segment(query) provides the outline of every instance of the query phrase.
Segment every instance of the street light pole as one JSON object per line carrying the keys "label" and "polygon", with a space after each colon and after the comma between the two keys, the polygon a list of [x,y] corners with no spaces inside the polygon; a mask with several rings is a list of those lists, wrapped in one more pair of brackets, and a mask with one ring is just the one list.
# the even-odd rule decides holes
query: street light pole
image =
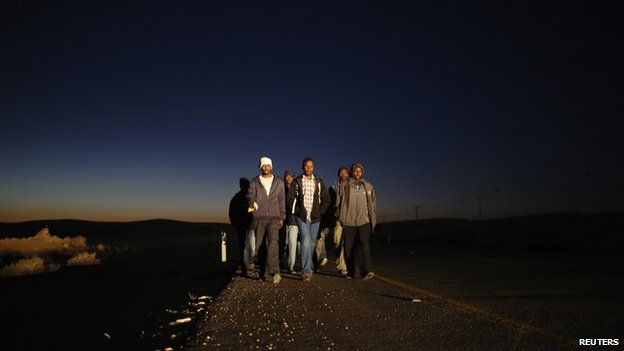
{"label": "street light pole", "polygon": [[482,219],[482,195],[478,195],[478,218],[480,222]]}
{"label": "street light pole", "polygon": [[421,207],[417,205],[413,205],[413,208],[415,212],[415,220],[418,220],[419,216],[419,207]]}

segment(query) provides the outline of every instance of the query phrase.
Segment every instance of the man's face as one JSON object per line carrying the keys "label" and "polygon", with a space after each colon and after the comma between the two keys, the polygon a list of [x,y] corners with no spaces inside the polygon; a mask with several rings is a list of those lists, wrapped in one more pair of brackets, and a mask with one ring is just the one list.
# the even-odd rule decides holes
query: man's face
{"label": "man's face", "polygon": [[314,170],[314,166],[313,161],[308,161],[304,164],[303,169],[303,171],[306,176],[310,176],[313,174]]}
{"label": "man's face", "polygon": [[340,170],[339,175],[339,180],[342,182],[347,180],[349,176],[348,170],[347,170],[343,168],[343,169]]}
{"label": "man's face", "polygon": [[293,180],[293,177],[291,175],[287,175],[285,178],[286,185],[289,186],[290,186]]}
{"label": "man's face", "polygon": [[353,178],[357,179],[355,180],[360,180],[362,178],[363,174],[363,172],[361,168],[357,167],[356,166],[353,170]]}
{"label": "man's face", "polygon": [[272,168],[272,166],[266,164],[261,166],[261,171],[263,175],[267,175],[271,174]]}

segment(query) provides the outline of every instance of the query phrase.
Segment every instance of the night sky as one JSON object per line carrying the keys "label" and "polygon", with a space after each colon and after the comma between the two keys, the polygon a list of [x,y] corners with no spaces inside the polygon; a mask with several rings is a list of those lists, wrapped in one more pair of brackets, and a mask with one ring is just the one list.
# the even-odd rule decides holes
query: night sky
{"label": "night sky", "polygon": [[379,220],[410,218],[413,205],[421,205],[420,217],[452,216],[476,218],[476,196],[482,193],[486,218],[558,211],[607,212],[624,210],[622,157],[623,35],[619,8],[590,1],[488,2],[456,1],[419,4],[415,2],[189,1],[136,4],[49,1],[46,5],[26,5],[19,1],[4,1],[0,7],[0,221],[63,218],[118,220],[165,218],[198,221],[225,221],[230,197],[237,191],[239,176],[255,177],[260,156],[270,156],[279,177],[288,168],[299,174],[303,157],[314,157],[318,175],[333,183],[339,166],[363,162],[366,177],[377,186]]}

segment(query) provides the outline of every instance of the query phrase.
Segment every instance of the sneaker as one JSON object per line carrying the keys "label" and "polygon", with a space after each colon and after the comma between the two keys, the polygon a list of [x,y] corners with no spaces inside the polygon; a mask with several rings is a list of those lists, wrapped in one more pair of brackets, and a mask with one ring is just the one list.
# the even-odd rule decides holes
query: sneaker
{"label": "sneaker", "polygon": [[297,274],[295,270],[290,270],[290,274],[292,275],[296,275]]}
{"label": "sneaker", "polygon": [[328,260],[327,258],[323,258],[320,264],[322,266],[326,265],[328,261]]}
{"label": "sneaker", "polygon": [[347,276],[348,275],[348,271],[346,270],[339,270],[339,273],[344,276]]}
{"label": "sneaker", "polygon": [[373,278],[374,277],[374,273],[373,272],[369,272],[361,279],[365,280],[369,280]]}
{"label": "sneaker", "polygon": [[303,274],[302,279],[303,282],[310,282],[312,278],[312,274]]}
{"label": "sneaker", "polygon": [[280,282],[281,278],[281,277],[280,273],[275,273],[277,274],[273,275],[273,283],[276,284]]}

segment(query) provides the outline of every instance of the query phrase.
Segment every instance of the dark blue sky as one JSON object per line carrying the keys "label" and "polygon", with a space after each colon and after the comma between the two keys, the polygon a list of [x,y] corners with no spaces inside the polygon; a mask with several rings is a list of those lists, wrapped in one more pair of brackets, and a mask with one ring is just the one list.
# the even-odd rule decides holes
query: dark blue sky
{"label": "dark blue sky", "polygon": [[47,5],[1,4],[0,93],[0,221],[52,218],[117,219],[168,218],[192,220],[224,220],[229,199],[237,189],[238,177],[256,175],[259,156],[270,156],[280,177],[287,168],[299,172],[302,157],[314,157],[319,175],[333,182],[337,167],[357,161],[364,164],[367,178],[377,185],[380,213],[391,219],[410,216],[412,204],[423,204],[422,216],[476,216],[475,195],[500,190],[485,201],[486,216],[498,216],[569,210],[595,212],[624,210],[621,160],[622,140],[622,29],[615,7],[582,1],[540,2],[439,2],[432,4],[373,2],[192,2],[128,5],[51,2]]}

